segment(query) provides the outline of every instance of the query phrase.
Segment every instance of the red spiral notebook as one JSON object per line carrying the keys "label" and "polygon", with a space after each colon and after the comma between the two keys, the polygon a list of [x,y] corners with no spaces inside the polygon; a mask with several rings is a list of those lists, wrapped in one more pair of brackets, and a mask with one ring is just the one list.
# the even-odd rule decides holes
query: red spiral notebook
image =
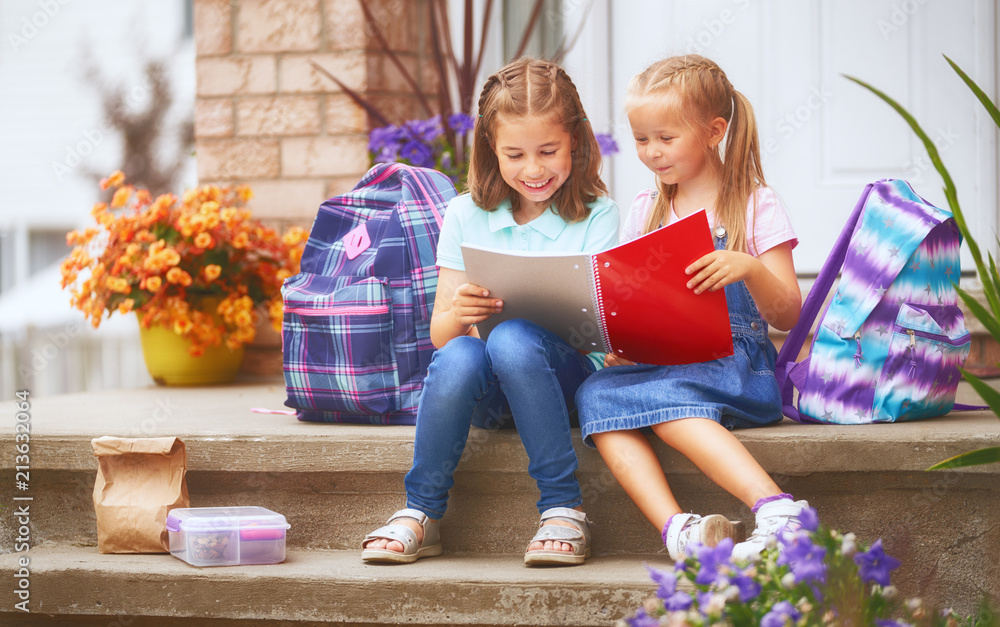
{"label": "red spiral notebook", "polygon": [[725,290],[696,294],[685,286],[689,278],[683,270],[695,260],[715,249],[705,211],[700,211],[670,225],[600,253],[551,254],[499,251],[463,244],[463,257],[469,282],[483,287],[504,303],[504,310],[476,326],[484,339],[495,326],[506,319],[526,318],[553,332],[579,350],[608,352],[638,363],[672,365],[709,361],[734,354]]}

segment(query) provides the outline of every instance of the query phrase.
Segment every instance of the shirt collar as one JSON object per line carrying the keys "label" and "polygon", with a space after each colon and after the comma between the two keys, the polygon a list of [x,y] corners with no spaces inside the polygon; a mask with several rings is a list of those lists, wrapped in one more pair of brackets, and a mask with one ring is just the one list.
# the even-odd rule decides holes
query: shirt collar
{"label": "shirt collar", "polygon": [[489,213],[489,227],[492,233],[507,228],[514,228],[527,225],[551,240],[556,240],[566,226],[566,222],[550,208],[526,225],[519,225],[515,222],[511,210],[511,204],[509,199],[504,199],[495,210]]}

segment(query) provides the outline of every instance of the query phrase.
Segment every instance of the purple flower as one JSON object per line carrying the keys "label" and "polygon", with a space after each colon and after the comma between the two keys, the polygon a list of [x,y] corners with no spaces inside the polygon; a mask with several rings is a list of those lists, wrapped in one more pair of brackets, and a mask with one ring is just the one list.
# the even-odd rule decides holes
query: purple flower
{"label": "purple flower", "polygon": [[781,551],[776,563],[780,565],[789,565],[797,584],[806,581],[814,581],[825,582],[826,570],[826,565],[825,561],[826,549],[814,544],[807,534],[786,534],[780,538]]}
{"label": "purple flower", "polygon": [[887,619],[877,619],[875,623],[877,627],[914,627],[910,624],[905,622]]}
{"label": "purple flower", "polygon": [[854,559],[859,568],[859,574],[864,582],[874,582],[887,587],[890,583],[890,572],[899,567],[902,562],[884,553],[882,542],[879,538],[871,546],[867,552],[855,554]]}
{"label": "purple flower", "polygon": [[801,617],[801,613],[788,601],[782,601],[775,604],[768,613],[763,616],[760,623],[760,627],[784,627],[789,619],[793,625]]}
{"label": "purple flower", "polygon": [[427,143],[431,143],[443,134],[440,114],[426,120],[411,120],[406,122],[404,126],[412,139]]}
{"label": "purple flower", "polygon": [[596,133],[595,136],[599,146],[600,153],[605,156],[611,156],[619,152],[619,148],[613,136],[609,133]]}
{"label": "purple flower", "polygon": [[460,135],[464,135],[473,129],[474,123],[474,118],[467,114],[459,112],[451,114],[448,119],[448,126],[456,133]]}
{"label": "purple flower", "polygon": [[699,612],[704,616],[707,616],[711,614],[718,604],[716,600],[718,596],[721,600],[721,595],[715,592],[709,591],[704,592],[696,592]]}
{"label": "purple flower", "polygon": [[681,591],[676,591],[671,595],[663,599],[664,608],[668,611],[686,611],[690,608],[694,601],[689,594]]}
{"label": "purple flower", "polygon": [[662,599],[672,594],[676,591],[677,577],[673,572],[660,570],[647,566],[651,579],[659,585],[657,596]]}
{"label": "purple flower", "polygon": [[627,621],[630,627],[659,627],[659,620],[649,616],[643,608],[641,608],[636,612],[635,616]]}
{"label": "purple flower", "polygon": [[819,521],[818,515],[815,508],[807,507],[800,512],[798,516],[802,528],[814,533],[818,529]]}
{"label": "purple flower", "polygon": [[368,147],[371,152],[378,152],[395,144],[398,151],[398,144],[405,140],[407,136],[406,132],[398,126],[393,125],[372,129],[369,135],[369,142]]}
{"label": "purple flower", "polygon": [[427,144],[414,140],[405,143],[399,153],[400,157],[408,161],[412,165],[420,167],[432,167],[434,164],[434,156],[431,148]]}
{"label": "purple flower", "polygon": [[732,538],[724,538],[716,547],[698,546],[698,557],[701,567],[695,579],[695,584],[708,585],[726,577],[722,571],[723,568],[731,567],[730,560],[734,544]]}
{"label": "purple flower", "polygon": [[755,598],[761,593],[761,584],[757,582],[754,578],[746,573],[746,571],[738,571],[736,575],[730,578],[730,583],[739,589],[739,597],[741,602],[746,603]]}
{"label": "purple flower", "polygon": [[400,150],[400,144],[390,144],[392,145],[387,145],[381,148],[375,156],[375,162],[380,163],[389,163],[394,162],[398,159]]}

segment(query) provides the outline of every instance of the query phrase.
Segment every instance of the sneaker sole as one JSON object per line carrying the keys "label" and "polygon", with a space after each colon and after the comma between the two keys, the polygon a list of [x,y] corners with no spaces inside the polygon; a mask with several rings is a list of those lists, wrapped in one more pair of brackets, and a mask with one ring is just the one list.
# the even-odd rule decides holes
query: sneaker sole
{"label": "sneaker sole", "polygon": [[721,515],[714,514],[703,517],[699,524],[700,530],[699,538],[701,543],[706,546],[715,547],[721,540],[732,537],[734,544],[744,541],[746,536],[745,528],[742,521],[732,521]]}

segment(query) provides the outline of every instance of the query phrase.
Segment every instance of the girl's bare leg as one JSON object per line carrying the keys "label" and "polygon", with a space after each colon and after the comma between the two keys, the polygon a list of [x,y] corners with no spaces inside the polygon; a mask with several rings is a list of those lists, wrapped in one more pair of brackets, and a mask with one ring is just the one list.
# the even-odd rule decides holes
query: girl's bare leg
{"label": "girl's bare leg", "polygon": [[681,511],[669,487],[661,465],[646,435],[637,430],[608,432],[592,435],[592,439],[613,475],[629,496],[658,531],[662,531],[669,518]]}
{"label": "girl's bare leg", "polygon": [[760,498],[781,494],[782,491],[744,446],[729,430],[713,420],[701,418],[689,418],[661,423],[652,427],[655,434],[667,444],[687,457],[713,481],[749,507],[753,507]]}

